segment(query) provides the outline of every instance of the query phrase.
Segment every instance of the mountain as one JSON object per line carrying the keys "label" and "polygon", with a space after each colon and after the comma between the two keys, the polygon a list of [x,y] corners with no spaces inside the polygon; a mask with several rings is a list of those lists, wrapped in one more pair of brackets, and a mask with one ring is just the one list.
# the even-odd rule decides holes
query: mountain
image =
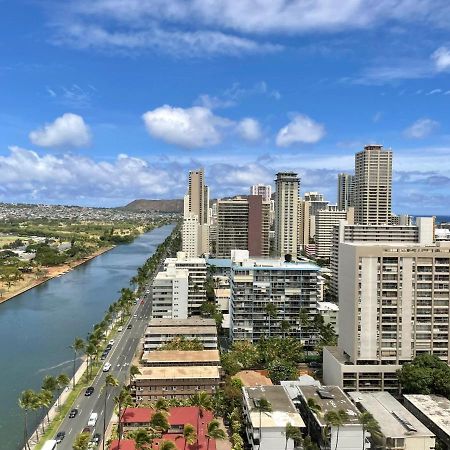
{"label": "mountain", "polygon": [[159,200],[151,200],[139,199],[133,201],[125,206],[124,209],[132,211],[147,211],[168,212],[172,212],[183,213],[183,199]]}

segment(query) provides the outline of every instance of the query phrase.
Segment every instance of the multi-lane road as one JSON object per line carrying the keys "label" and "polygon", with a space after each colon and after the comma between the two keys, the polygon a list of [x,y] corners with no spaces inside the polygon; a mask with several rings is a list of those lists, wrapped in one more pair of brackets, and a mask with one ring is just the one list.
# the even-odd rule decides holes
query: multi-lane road
{"label": "multi-lane road", "polygon": [[[138,303],[133,308],[129,321],[124,324],[122,332],[118,332],[114,338],[115,342],[104,363],[111,363],[109,372],[100,371],[92,382],[93,392],[91,396],[85,396],[83,390],[72,406],[79,411],[75,418],[65,417],[57,432],[62,431],[66,433],[65,438],[57,445],[57,450],[72,450],[72,446],[76,437],[86,426],[92,412],[98,413],[98,417],[95,427],[91,427],[91,434],[99,433],[103,437],[104,419],[107,426],[111,419],[114,409],[114,398],[119,391],[120,387],[109,387],[105,390],[105,377],[109,374],[113,375],[119,382],[119,386],[125,383],[129,375],[130,364],[136,351],[138,345],[145,331],[151,311],[151,302],[150,295],[146,293],[143,303],[138,298]],[[105,409],[105,392],[108,392]],[[131,329],[126,328],[131,323]]]}

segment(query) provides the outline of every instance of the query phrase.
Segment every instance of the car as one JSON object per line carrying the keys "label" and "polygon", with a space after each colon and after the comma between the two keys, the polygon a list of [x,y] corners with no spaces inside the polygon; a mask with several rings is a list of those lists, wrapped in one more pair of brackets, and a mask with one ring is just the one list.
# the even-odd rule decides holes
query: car
{"label": "car", "polygon": [[134,300],[134,304],[137,304],[137,300]]}
{"label": "car", "polygon": [[98,417],[98,413],[94,412],[92,412],[89,418],[87,425],[90,426],[94,427],[96,424]]}
{"label": "car", "polygon": [[121,326],[118,328],[118,332],[122,332],[123,330],[123,326]]}
{"label": "car", "polygon": [[310,368],[321,368],[322,366],[322,364],[321,363],[316,361],[311,361],[313,362],[309,362],[309,364],[308,364]]}
{"label": "car", "polygon": [[72,409],[70,412],[68,417],[71,418],[77,417],[76,416],[78,413],[78,409]]}
{"label": "car", "polygon": [[127,329],[131,329],[132,328],[132,324],[128,324]]}
{"label": "car", "polygon": [[103,372],[108,372],[110,370],[111,366],[111,364],[109,363],[105,363],[105,365],[103,367]]}
{"label": "car", "polygon": [[111,343],[110,345],[109,343],[105,348],[105,349],[104,351],[108,353],[111,349],[112,347]]}
{"label": "car", "polygon": [[141,304],[144,304],[144,300],[143,301],[142,299]]}
{"label": "car", "polygon": [[87,434],[91,434],[91,428],[88,426],[87,426],[83,428],[82,433]]}
{"label": "car", "polygon": [[55,439],[57,443],[60,443],[64,438],[66,433],[63,431],[59,431],[61,432],[58,432]]}
{"label": "car", "polygon": [[85,396],[91,396],[94,391],[94,387],[92,386],[91,386],[87,388],[85,392]]}
{"label": "car", "polygon": [[103,352],[100,358],[101,361],[103,361],[107,358],[108,354],[108,352],[104,352],[104,354]]}
{"label": "car", "polygon": [[133,317],[136,318],[137,318],[137,314],[134,314]]}
{"label": "car", "polygon": [[101,435],[99,433],[95,433],[92,438],[92,442],[96,443],[94,444],[99,444],[101,439]]}
{"label": "car", "polygon": [[114,339],[111,339],[108,344],[108,345],[112,347],[114,345],[115,341]]}

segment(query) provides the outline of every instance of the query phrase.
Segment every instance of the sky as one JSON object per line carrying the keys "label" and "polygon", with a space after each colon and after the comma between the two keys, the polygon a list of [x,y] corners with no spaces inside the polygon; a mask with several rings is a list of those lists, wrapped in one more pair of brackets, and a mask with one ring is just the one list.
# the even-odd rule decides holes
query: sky
{"label": "sky", "polygon": [[0,201],[101,206],[121,206],[137,198],[180,198],[185,194],[188,170],[204,166],[212,198],[248,193],[250,184],[273,183],[276,171],[297,171],[301,177],[301,192],[322,191],[330,202],[336,201],[337,172],[353,172],[354,154],[366,144],[379,143],[394,151],[393,211],[397,213],[450,215],[450,3],[446,0],[200,0],[0,0]]}

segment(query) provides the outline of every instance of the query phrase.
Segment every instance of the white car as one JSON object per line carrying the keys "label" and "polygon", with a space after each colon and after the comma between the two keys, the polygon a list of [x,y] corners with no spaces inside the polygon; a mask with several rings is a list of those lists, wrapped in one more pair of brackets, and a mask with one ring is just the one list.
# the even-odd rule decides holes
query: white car
{"label": "white car", "polygon": [[115,342],[114,339],[112,339],[109,341],[109,345],[112,345],[110,346],[114,345]]}
{"label": "white car", "polygon": [[118,328],[118,332],[122,332],[123,330],[123,326],[121,326]]}
{"label": "white car", "polygon": [[111,366],[111,364],[109,363],[105,363],[105,365],[103,367],[103,372],[108,372],[110,370]]}
{"label": "white car", "polygon": [[88,426],[95,426],[96,422],[97,422],[98,414],[94,412],[92,412],[88,421]]}

